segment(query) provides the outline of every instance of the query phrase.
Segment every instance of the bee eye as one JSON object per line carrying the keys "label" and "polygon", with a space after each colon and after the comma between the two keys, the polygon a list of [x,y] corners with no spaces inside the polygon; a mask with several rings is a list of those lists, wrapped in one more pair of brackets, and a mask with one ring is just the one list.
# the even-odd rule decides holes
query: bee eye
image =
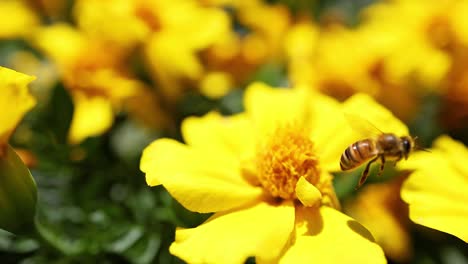
{"label": "bee eye", "polygon": [[409,152],[411,148],[411,144],[409,140],[407,139],[403,139],[402,144],[403,142],[403,147],[406,153],[408,153]]}

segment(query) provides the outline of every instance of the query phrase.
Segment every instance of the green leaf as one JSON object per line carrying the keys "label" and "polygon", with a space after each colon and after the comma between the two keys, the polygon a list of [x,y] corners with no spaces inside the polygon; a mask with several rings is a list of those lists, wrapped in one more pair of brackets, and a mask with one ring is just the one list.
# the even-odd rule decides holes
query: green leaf
{"label": "green leaf", "polygon": [[53,91],[49,102],[47,106],[47,111],[45,119],[46,124],[59,142],[65,144],[67,141],[68,135],[68,131],[72,120],[73,114],[73,104],[71,96],[69,94],[61,84],[57,84]]}
{"label": "green leaf", "polygon": [[35,182],[28,169],[11,147],[8,144],[4,150],[0,151],[0,176],[0,228],[16,234],[29,233],[34,227],[34,218],[36,209],[37,197],[37,190]]}

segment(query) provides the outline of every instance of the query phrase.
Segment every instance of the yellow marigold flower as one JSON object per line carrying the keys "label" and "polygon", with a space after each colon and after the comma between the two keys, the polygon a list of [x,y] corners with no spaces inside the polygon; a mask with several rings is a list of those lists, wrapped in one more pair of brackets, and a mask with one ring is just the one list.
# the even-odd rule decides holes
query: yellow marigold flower
{"label": "yellow marigold flower", "polygon": [[438,86],[450,68],[450,58],[445,52],[439,49],[447,40],[446,34],[438,34],[439,23],[451,14],[447,8],[450,1],[433,1],[429,2],[417,0],[418,1],[400,1],[384,2],[372,5],[364,12],[365,21],[362,31],[372,37],[370,43],[380,50],[384,65],[384,73],[386,80],[392,83],[407,83],[415,80],[421,85],[427,88],[433,88]]}
{"label": "yellow marigold flower", "polygon": [[225,35],[229,33],[231,26],[228,15],[222,10],[217,8],[203,6],[195,1],[182,1],[156,1],[156,4],[143,6],[141,10],[145,12],[147,18],[151,18],[155,19],[158,26],[154,31],[146,43],[145,50],[148,63],[154,77],[160,85],[161,90],[169,101],[174,102],[182,95],[186,85],[183,84],[188,81],[195,84],[203,77],[204,69],[202,62],[198,55],[202,51],[207,48]]}
{"label": "yellow marigold flower", "polygon": [[0,147],[2,150],[6,147],[8,139],[26,112],[28,112],[36,103],[36,101],[29,92],[27,85],[36,78],[35,77],[20,73],[10,69],[2,67],[0,67],[0,104],[4,112],[0,116]]}
{"label": "yellow marigold flower", "polygon": [[79,143],[87,137],[100,135],[106,131],[113,123],[114,112],[122,107],[126,101],[144,92],[144,84],[139,81],[128,76],[124,69],[122,59],[126,53],[117,47],[110,47],[104,42],[99,39],[92,38],[66,24],[55,24],[55,25],[43,28],[38,32],[35,42],[57,65],[65,85],[70,92],[74,103],[75,109],[69,133],[69,141],[74,144]]}
{"label": "yellow marigold flower", "polygon": [[191,263],[242,263],[250,256],[256,257],[257,263],[271,262],[288,263],[384,263],[385,259],[382,250],[374,243],[370,234],[361,225],[338,211],[339,204],[334,191],[330,172],[339,170],[339,159],[344,149],[360,137],[350,128],[343,112],[358,116],[364,111],[369,114],[369,120],[384,130],[407,133],[407,128],[388,111],[364,94],[358,94],[342,104],[331,98],[305,89],[273,89],[261,83],[255,83],[247,88],[244,103],[246,112],[226,118],[216,113],[210,113],[203,117],[190,117],[183,121],[182,132],[186,145],[171,139],[157,139],[144,150],[140,165],[149,186],[163,185],[174,198],[190,211],[215,214],[198,228],[177,229],[175,241],[170,248],[171,253]]}
{"label": "yellow marigold flower", "polygon": [[[467,52],[454,50],[458,45],[451,39],[462,38],[464,29],[461,25],[465,18],[461,1],[427,1],[416,0],[414,1],[383,1],[370,5],[363,11],[361,23],[355,28],[350,29],[336,24],[322,29],[316,38],[313,31],[294,27],[287,36],[286,49],[289,61],[289,78],[295,85],[305,83],[339,99],[343,100],[357,92],[363,92],[371,94],[380,102],[394,110],[397,115],[407,120],[413,119],[421,94],[425,94],[430,90],[442,91],[447,82],[451,69],[457,66],[452,56],[459,56]],[[298,53],[293,52],[297,47],[299,51],[304,43],[309,44],[310,54],[308,61]],[[301,42],[294,42],[294,38],[298,39],[302,38]]]}
{"label": "yellow marigold flower", "polygon": [[447,136],[441,136],[435,141],[430,153],[415,153],[408,161],[399,165],[402,168],[415,170],[404,183],[401,192],[401,196],[404,201],[409,204],[409,214],[412,221],[419,224],[451,234],[458,237],[468,243],[468,210],[467,206],[468,200],[468,166],[466,162],[468,158],[468,150],[463,144],[454,140]]}
{"label": "yellow marigold flower", "polygon": [[[251,37],[255,37],[261,40],[263,43],[264,48],[256,51],[256,53],[263,53],[270,58],[280,57],[278,56],[281,55],[280,49],[282,48],[283,38],[286,31],[289,27],[291,22],[290,13],[286,6],[279,4],[275,5],[267,4],[263,1],[239,1],[237,5],[238,18],[241,24],[252,30]],[[255,50],[251,50],[251,52],[255,52]]]}
{"label": "yellow marigold flower", "polygon": [[0,38],[9,38],[24,37],[28,35],[38,26],[40,22],[39,18],[28,5],[25,1],[13,0],[4,0],[0,2],[0,17],[2,18],[2,22],[0,26]]}
{"label": "yellow marigold flower", "polygon": [[400,263],[408,263],[412,257],[412,243],[408,228],[410,222],[408,218],[408,207],[398,196],[404,177],[399,177],[389,182],[374,184],[368,184],[360,191],[356,197],[349,200],[344,203],[344,212],[355,219],[369,230],[375,238],[377,243],[382,247],[386,255],[391,259]]}
{"label": "yellow marigold flower", "polygon": [[[367,44],[368,36],[362,35],[340,26],[335,26],[320,34],[316,47],[314,62],[314,66],[312,74],[316,76],[316,84],[314,83],[312,87],[318,87],[323,91],[342,99],[347,97],[356,92],[363,92],[375,95],[378,93],[380,86],[377,80],[372,76],[371,71],[375,66],[380,58],[378,53],[372,49],[372,45]],[[366,49],[363,48],[363,43],[366,43]],[[303,79],[308,77],[301,77]]]}

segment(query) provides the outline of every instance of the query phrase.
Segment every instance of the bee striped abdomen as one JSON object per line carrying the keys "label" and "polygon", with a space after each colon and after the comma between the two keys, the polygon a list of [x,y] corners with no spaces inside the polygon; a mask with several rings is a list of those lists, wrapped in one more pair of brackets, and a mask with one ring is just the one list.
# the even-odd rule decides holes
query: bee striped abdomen
{"label": "bee striped abdomen", "polygon": [[344,152],[341,157],[340,162],[340,166],[343,171],[353,169],[357,167],[368,160],[373,157],[377,154],[376,148],[374,142],[370,139],[363,139],[365,140],[358,141],[349,146]]}

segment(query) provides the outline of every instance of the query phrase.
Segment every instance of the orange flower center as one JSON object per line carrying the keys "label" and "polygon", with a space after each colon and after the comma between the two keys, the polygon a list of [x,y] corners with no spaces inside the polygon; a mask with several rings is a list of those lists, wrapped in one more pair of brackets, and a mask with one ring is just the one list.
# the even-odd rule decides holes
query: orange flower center
{"label": "orange flower center", "polygon": [[313,143],[308,137],[304,130],[291,126],[286,126],[278,129],[260,149],[257,154],[257,158],[256,167],[257,165],[258,178],[261,184],[273,197],[277,197],[285,199],[296,199],[296,185],[300,177],[304,177],[308,182],[314,185],[318,184],[320,180],[320,171],[318,165],[318,159],[313,150]]}

